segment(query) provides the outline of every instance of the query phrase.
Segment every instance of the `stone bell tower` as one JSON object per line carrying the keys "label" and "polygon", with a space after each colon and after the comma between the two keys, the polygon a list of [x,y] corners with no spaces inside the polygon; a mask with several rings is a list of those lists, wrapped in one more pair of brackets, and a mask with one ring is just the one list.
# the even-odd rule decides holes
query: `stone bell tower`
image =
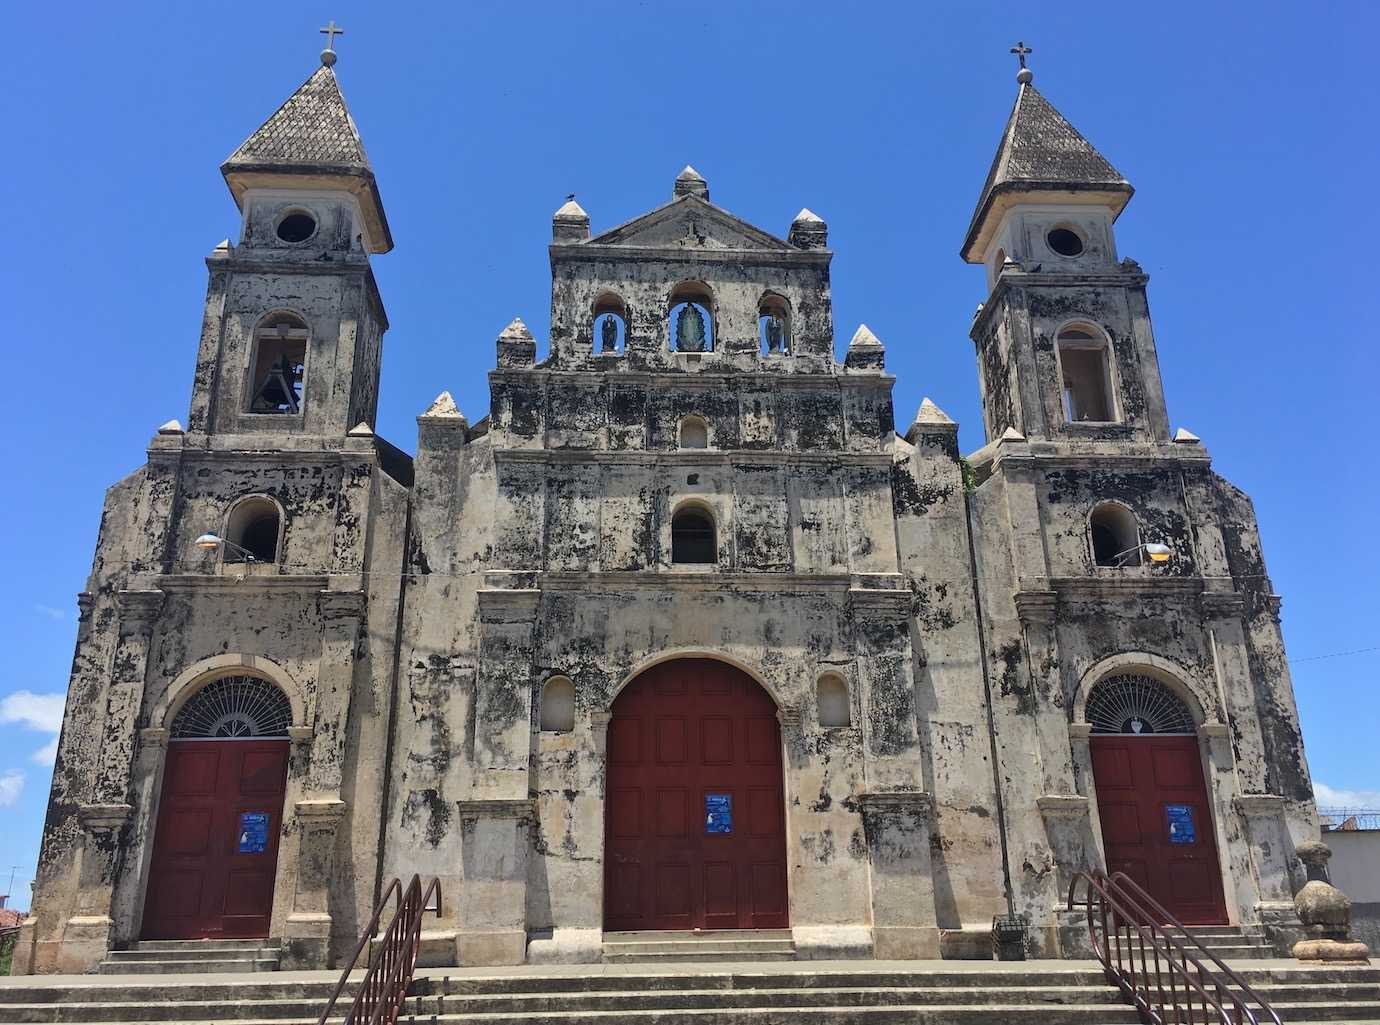
{"label": "stone bell tower", "polygon": [[388,324],[369,263],[369,254],[387,253],[394,246],[374,175],[334,74],[335,52],[327,48],[319,68],[224,163],[220,168],[242,214],[239,245],[221,244],[207,260],[210,279],[189,422],[189,433],[245,435],[268,433],[340,437],[360,423],[374,424],[382,338]]}
{"label": "stone bell tower", "polygon": [[990,293],[974,320],[987,441],[995,440],[1012,427],[1028,439],[1071,440],[1091,438],[1165,442],[1168,427],[1146,297],[1147,278],[1133,260],[1118,261],[1113,225],[1134,191],[1129,183],[1034,87],[1031,71],[1023,66],[1018,77],[1018,94],[961,250],[964,260],[985,265]]}

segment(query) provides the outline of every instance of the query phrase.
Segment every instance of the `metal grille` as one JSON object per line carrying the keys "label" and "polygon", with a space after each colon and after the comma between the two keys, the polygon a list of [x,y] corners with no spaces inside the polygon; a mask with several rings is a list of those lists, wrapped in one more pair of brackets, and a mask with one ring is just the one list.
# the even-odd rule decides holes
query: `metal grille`
{"label": "metal grille", "polygon": [[1159,681],[1145,675],[1123,674],[1106,679],[1094,687],[1087,701],[1086,715],[1094,733],[1139,735],[1146,734],[1191,734],[1195,732],[1194,723],[1186,703]]}
{"label": "metal grille", "polygon": [[290,703],[281,690],[271,683],[253,676],[230,676],[215,680],[196,693],[179,712],[174,721],[172,737],[176,739],[202,739],[269,738],[286,737],[292,718]]}

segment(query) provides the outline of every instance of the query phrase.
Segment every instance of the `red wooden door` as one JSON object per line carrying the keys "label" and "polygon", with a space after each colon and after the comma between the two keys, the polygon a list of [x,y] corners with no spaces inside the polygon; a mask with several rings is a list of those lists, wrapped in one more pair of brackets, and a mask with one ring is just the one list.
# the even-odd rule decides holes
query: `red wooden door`
{"label": "red wooden door", "polygon": [[1123,871],[1148,891],[1167,910],[1186,925],[1227,923],[1221,873],[1196,736],[1127,736],[1094,734],[1090,741],[1097,798],[1109,873]]}
{"label": "red wooden door", "polygon": [[231,938],[267,937],[269,928],[289,750],[287,740],[175,740],[169,743],[144,917],[143,936],[148,939]]}
{"label": "red wooden door", "polygon": [[712,660],[686,659],[658,665],[630,684],[614,702],[608,737],[605,851],[605,929],[611,930],[778,928],[788,926],[781,742],[775,703],[750,677],[727,665]]}

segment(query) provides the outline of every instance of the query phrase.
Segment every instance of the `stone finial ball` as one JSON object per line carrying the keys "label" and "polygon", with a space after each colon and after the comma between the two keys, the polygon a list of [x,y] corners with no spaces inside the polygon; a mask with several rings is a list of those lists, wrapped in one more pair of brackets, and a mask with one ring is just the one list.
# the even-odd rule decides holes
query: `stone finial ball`
{"label": "stone finial ball", "polygon": [[1033,72],[1028,68],[1021,68],[1018,72],[1016,79],[1018,83],[1023,85],[1028,84],[1033,81]]}
{"label": "stone finial ball", "polygon": [[332,49],[327,48],[321,52],[320,58],[323,66],[330,68],[336,63],[337,57],[336,52]]}

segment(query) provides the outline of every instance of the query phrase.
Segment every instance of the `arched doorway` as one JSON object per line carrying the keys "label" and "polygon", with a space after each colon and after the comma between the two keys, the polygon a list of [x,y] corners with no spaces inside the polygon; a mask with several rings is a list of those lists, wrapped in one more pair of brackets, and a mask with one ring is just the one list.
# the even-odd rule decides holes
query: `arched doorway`
{"label": "arched doorway", "polygon": [[251,938],[268,936],[289,751],[288,730],[292,720],[289,700],[277,686],[252,675],[218,677],[200,689],[180,710],[173,721],[162,786],[142,932],[145,939]]}
{"label": "arched doorway", "polygon": [[1159,680],[1138,673],[1123,673],[1101,680],[1089,694],[1086,707],[1093,771],[1108,871],[1127,873],[1182,923],[1194,925],[1227,923],[1220,865],[1194,721],[1186,703]]}
{"label": "arched doorway", "polygon": [[773,700],[753,679],[731,665],[708,659],[682,659],[656,665],[629,684],[613,703],[607,747],[604,926],[607,931],[690,929],[784,928],[788,925],[782,758],[780,729]]}

